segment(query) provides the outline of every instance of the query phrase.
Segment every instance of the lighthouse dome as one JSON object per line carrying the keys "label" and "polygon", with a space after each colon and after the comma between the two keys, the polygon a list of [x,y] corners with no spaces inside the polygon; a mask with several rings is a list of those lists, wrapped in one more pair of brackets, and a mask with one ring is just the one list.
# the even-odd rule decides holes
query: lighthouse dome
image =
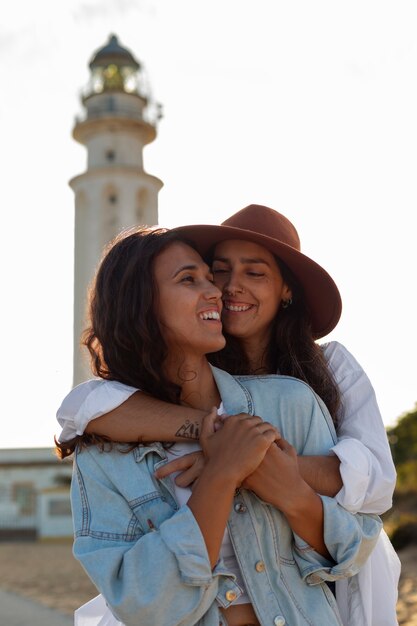
{"label": "lighthouse dome", "polygon": [[93,56],[89,64],[90,69],[101,68],[106,67],[112,64],[119,66],[130,67],[136,70],[140,70],[140,64],[134,57],[130,51],[119,44],[117,36],[111,33],[108,43],[97,51]]}

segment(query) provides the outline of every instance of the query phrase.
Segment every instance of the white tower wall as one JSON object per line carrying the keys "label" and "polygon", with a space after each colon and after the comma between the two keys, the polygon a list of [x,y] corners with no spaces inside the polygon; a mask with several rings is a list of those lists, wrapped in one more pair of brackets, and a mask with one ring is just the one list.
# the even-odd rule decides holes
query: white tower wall
{"label": "white tower wall", "polygon": [[107,45],[97,52],[90,64],[92,72],[91,80],[82,101],[87,113],[84,118],[76,120],[73,132],[73,137],[87,148],[87,170],[74,178],[69,183],[75,194],[74,322],[74,386],[91,376],[86,351],[80,349],[81,334],[84,329],[88,287],[91,282],[105,245],[124,228],[139,224],[153,225],[158,223],[158,193],[163,184],[159,179],[145,172],[143,164],[143,148],[156,138],[156,122],[149,119],[149,106],[148,97],[139,87],[140,66],[129,51],[119,46],[117,40],[113,35]]}

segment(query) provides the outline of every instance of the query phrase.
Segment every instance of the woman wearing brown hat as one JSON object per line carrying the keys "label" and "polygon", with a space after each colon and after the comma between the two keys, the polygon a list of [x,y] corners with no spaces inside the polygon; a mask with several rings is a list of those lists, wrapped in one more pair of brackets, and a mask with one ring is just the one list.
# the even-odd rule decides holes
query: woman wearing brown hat
{"label": "woman wearing brown hat", "polygon": [[[390,508],[395,479],[395,473],[384,428],[371,384],[360,366],[345,348],[336,342],[320,345],[314,341],[323,337],[335,327],[341,314],[341,299],[336,285],[325,270],[300,252],[299,238],[295,228],[284,216],[266,207],[250,205],[219,225],[188,226],[175,229],[195,243],[201,254],[211,261],[216,283],[222,288],[224,305],[223,326],[227,339],[227,347],[212,358],[215,363],[232,373],[279,373],[303,379],[323,398],[337,425],[339,440],[332,457],[300,458],[300,468],[307,482],[320,493],[335,495],[339,503],[352,512],[360,511],[380,514]],[[63,428],[60,441],[70,439],[76,431],[81,433],[91,419],[88,431],[107,435],[117,440],[172,440],[176,438],[198,437],[201,416],[198,412],[164,404],[116,383],[89,381],[69,394],[57,415]],[[395,608],[399,570],[398,559],[384,535],[382,541],[356,580],[338,583],[336,596],[345,624],[396,625]],[[189,462],[184,458],[173,466],[175,470],[187,468],[186,475],[178,480],[183,484],[194,479],[199,470],[199,457],[194,455]],[[287,287],[284,304],[274,308],[274,286],[279,275]],[[350,613],[358,595],[367,600],[361,605],[362,617]],[[108,413],[123,401],[123,406]],[[378,568],[373,567],[373,562],[379,562]]]}

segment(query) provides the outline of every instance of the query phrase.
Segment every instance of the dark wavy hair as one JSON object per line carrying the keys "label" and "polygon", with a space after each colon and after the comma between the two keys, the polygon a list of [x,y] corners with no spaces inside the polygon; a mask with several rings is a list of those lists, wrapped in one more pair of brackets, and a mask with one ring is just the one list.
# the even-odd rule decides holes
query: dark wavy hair
{"label": "dark wavy hair", "polygon": [[[284,281],[290,288],[292,292],[292,302],[286,309],[281,306],[274,321],[271,336],[271,340],[264,358],[264,362],[268,373],[273,374],[277,373],[294,377],[300,379],[309,384],[325,403],[335,424],[342,408],[339,389],[325,360],[321,348],[315,341],[312,334],[309,314],[302,289],[293,273],[281,259],[275,257]],[[257,374],[257,371],[251,371],[248,359],[239,340],[224,332],[226,339],[226,346],[221,351],[209,355],[209,359],[212,364],[235,375]]]}
{"label": "dark wavy hair", "polygon": [[106,250],[90,292],[89,301],[89,316],[90,324],[83,334],[83,343],[89,351],[93,373],[102,379],[119,381],[138,388],[165,401],[179,403],[180,387],[172,383],[164,373],[163,364],[167,356],[167,348],[155,312],[158,299],[158,291],[154,276],[154,260],[171,244],[179,241],[178,235],[165,229],[152,229],[139,227],[124,231],[114,239]]}
{"label": "dark wavy hair", "polygon": [[[168,351],[155,312],[158,299],[158,291],[154,276],[154,262],[157,256],[173,243],[180,241],[189,245],[193,245],[167,229],[143,227],[135,227],[123,231],[111,241],[105,249],[95,277],[89,290],[87,311],[88,325],[83,334],[82,343],[89,350],[92,373],[103,379],[117,381],[138,388],[160,399],[173,403],[179,403],[181,388],[166,377],[163,366]],[[71,455],[77,445],[103,444],[106,448],[110,440],[85,434],[70,441],[60,443],[55,441],[57,454],[61,458]]]}

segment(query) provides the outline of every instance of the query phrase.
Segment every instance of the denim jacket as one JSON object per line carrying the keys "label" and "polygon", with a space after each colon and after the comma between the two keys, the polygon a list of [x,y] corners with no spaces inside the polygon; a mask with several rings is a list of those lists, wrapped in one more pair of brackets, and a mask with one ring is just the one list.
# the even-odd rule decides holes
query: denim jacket
{"label": "denim jacket", "polygon": [[[109,452],[102,452],[94,445],[76,453],[71,493],[75,533],[74,554],[105,598],[115,616],[127,626],[169,626],[180,625],[217,626],[228,624],[218,608],[228,606],[242,593],[233,576],[221,560],[211,569],[205,543],[197,522],[187,505],[178,507],[171,478],[157,480],[153,472],[167,460],[161,443],[140,446],[127,453],[116,446]],[[334,581],[357,573],[376,543],[382,524],[378,516],[349,513],[332,498],[322,497],[324,516],[324,540],[333,560],[326,560],[292,532],[283,514],[248,491],[241,489],[236,492],[228,523],[228,529],[250,598],[261,625],[326,626],[342,624],[334,597],[325,581]],[[221,370],[212,368],[227,414],[245,412],[259,415],[275,425],[300,454],[326,454],[336,441],[334,427],[326,408],[309,386],[299,380],[285,376],[233,377]]]}

